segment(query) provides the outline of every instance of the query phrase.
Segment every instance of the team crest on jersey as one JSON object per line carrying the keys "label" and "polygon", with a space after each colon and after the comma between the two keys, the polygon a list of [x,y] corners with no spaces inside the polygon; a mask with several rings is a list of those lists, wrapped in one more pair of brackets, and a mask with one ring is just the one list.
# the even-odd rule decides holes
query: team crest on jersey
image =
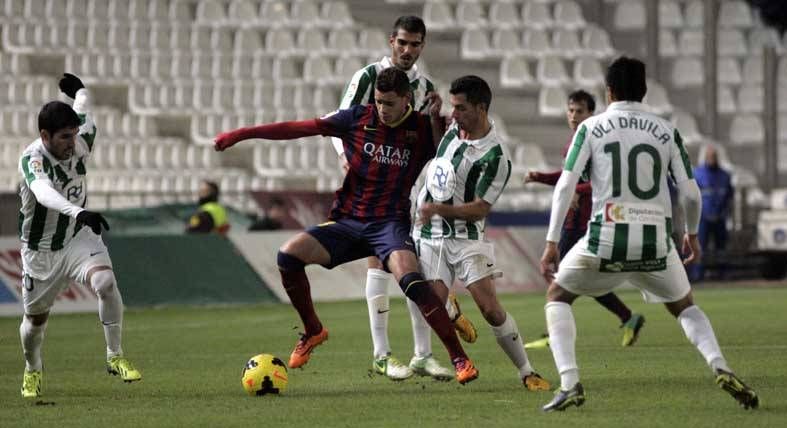
{"label": "team crest on jersey", "polygon": [[43,174],[43,167],[41,161],[37,160],[33,160],[29,162],[29,166],[31,173],[36,174]]}

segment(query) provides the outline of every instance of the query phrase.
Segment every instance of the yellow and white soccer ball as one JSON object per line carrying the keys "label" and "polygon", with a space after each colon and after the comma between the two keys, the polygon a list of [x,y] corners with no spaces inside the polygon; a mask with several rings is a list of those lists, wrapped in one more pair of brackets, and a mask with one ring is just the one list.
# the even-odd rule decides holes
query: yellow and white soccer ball
{"label": "yellow and white soccer ball", "polygon": [[284,362],[275,356],[268,354],[259,354],[249,359],[243,369],[242,376],[242,384],[245,391],[250,395],[280,394],[285,392],[288,382],[288,375],[286,366]]}

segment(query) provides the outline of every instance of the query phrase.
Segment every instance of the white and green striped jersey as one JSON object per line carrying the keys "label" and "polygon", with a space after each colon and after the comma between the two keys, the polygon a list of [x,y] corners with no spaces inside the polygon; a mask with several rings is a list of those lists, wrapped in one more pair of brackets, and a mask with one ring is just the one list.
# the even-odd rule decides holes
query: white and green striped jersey
{"label": "white and green striped jersey", "polygon": [[20,188],[21,206],[19,220],[20,238],[27,248],[37,251],[56,251],[65,247],[77,231],[75,218],[48,208],[38,202],[29,185],[37,180],[45,180],[51,183],[53,188],[69,202],[75,206],[84,208],[87,200],[86,178],[86,165],[97,133],[92,117],[88,114],[86,89],[78,92],[74,107],[82,122],[76,141],[74,153],[69,160],[60,161],[48,152],[40,138],[36,140],[25,149],[20,159],[18,169],[23,179]]}
{"label": "white and green striped jersey", "polygon": [[[436,159],[441,158],[448,160],[453,166],[455,184],[452,197],[440,203],[456,205],[473,202],[477,197],[493,205],[501,195],[510,177],[512,169],[509,152],[502,139],[497,133],[494,124],[490,119],[492,126],[486,136],[477,140],[468,140],[460,138],[459,127],[455,122],[451,125],[439,144]],[[472,222],[454,218],[443,218],[437,215],[423,225],[417,208],[426,202],[436,202],[424,183],[419,192],[416,204],[416,219],[413,233],[414,239],[450,238],[476,240],[484,240],[485,219]]]}
{"label": "white and green striped jersey", "polygon": [[584,120],[575,134],[565,162],[564,170],[580,174],[589,172],[592,185],[593,212],[585,241],[586,249],[602,259],[602,270],[614,271],[629,270],[640,271],[661,269],[671,246],[670,236],[672,225],[671,203],[667,180],[668,172],[677,184],[693,178],[692,167],[679,132],[667,121],[649,112],[647,106],[636,102],[613,102],[603,113]]}
{"label": "white and green striped jersey", "polygon": [[[383,70],[393,66],[390,57],[386,56],[379,61],[368,65],[356,72],[344,90],[341,99],[339,109],[346,109],[356,105],[374,104],[374,90],[377,74]],[[428,115],[428,103],[425,99],[426,95],[435,91],[434,85],[430,79],[419,71],[415,63],[406,73],[409,79],[412,92],[411,105],[415,111]],[[340,139],[332,138],[333,145],[339,154],[343,153],[343,146]]]}
{"label": "white and green striped jersey", "polygon": [[[345,89],[341,99],[339,109],[346,109],[359,104],[374,104],[374,90],[377,74],[383,70],[393,66],[390,58],[386,56],[381,61],[370,64],[355,73]],[[411,104],[415,110],[424,114],[428,114],[428,104],[425,99],[426,95],[434,91],[435,88],[431,80],[420,72],[415,64],[406,73],[410,81],[410,85],[413,95]]]}

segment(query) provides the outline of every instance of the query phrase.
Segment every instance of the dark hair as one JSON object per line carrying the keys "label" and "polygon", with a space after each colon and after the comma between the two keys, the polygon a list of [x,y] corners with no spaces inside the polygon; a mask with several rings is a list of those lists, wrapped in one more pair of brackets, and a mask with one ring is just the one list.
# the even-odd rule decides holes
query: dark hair
{"label": "dark hair", "polygon": [[381,92],[394,92],[399,96],[405,96],[411,92],[409,79],[405,72],[395,67],[390,67],[385,69],[378,74],[376,79],[375,88]]}
{"label": "dark hair", "polygon": [[60,101],[51,101],[44,105],[40,111],[38,117],[38,125],[39,131],[46,130],[50,136],[61,130],[65,129],[78,128],[81,124],[80,118],[70,105]]}
{"label": "dark hair", "polygon": [[483,103],[487,112],[491,104],[492,95],[489,85],[480,77],[473,75],[468,75],[456,79],[452,82],[449,91],[449,93],[453,95],[464,94],[469,103],[476,106]]}
{"label": "dark hair", "polygon": [[605,79],[608,86],[615,100],[620,101],[634,101],[641,102],[647,92],[645,64],[638,59],[622,56],[618,58],[608,67]]}
{"label": "dark hair", "polygon": [[426,27],[422,19],[416,16],[409,15],[407,16],[400,16],[395,22],[392,31],[392,36],[396,36],[399,29],[402,29],[409,33],[417,34],[421,34],[422,38],[422,42],[426,38]]}
{"label": "dark hair", "polygon": [[210,196],[214,201],[218,201],[219,193],[220,193],[219,188],[219,187],[216,182],[209,180],[203,180],[204,183],[210,188],[210,192],[211,192]]}
{"label": "dark hair", "polygon": [[580,89],[572,92],[568,96],[568,102],[580,103],[584,102],[590,113],[594,113],[596,105],[595,98],[589,93]]}

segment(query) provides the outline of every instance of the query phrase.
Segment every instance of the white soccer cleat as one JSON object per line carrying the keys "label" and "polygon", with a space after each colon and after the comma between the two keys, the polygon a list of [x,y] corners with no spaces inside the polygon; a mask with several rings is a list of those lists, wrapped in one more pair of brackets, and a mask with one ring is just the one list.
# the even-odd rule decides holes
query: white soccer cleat
{"label": "white soccer cleat", "polygon": [[452,380],[455,374],[454,370],[441,366],[437,360],[433,356],[429,355],[429,356],[420,358],[415,356],[410,361],[409,366],[412,370],[412,371],[421,376],[429,376],[437,380],[446,381]]}
{"label": "white soccer cleat", "polygon": [[397,359],[391,356],[386,356],[373,360],[373,371],[377,374],[385,376],[394,381],[401,381],[412,377],[414,373],[411,368],[403,364]]}

